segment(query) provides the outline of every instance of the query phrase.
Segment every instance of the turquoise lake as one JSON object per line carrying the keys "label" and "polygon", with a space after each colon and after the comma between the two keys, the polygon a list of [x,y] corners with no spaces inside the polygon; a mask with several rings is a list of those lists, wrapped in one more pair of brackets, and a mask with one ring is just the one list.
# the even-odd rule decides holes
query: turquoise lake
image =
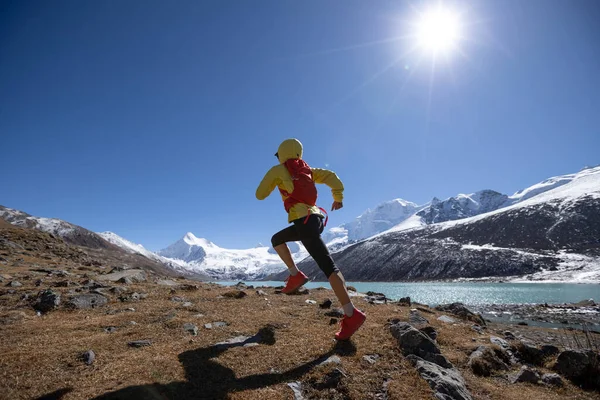
{"label": "turquoise lake", "polygon": [[[508,304],[536,304],[543,303],[556,304],[577,302],[588,299],[600,300],[600,284],[543,283],[437,283],[433,282],[423,283],[377,282],[348,282],[348,286],[353,286],[360,292],[364,293],[368,291],[383,293],[389,298],[396,300],[402,297],[410,296],[413,301],[433,306],[446,303],[459,302],[469,305]],[[262,286],[281,286],[284,282],[266,281],[245,281],[247,285]],[[310,282],[305,285],[308,289],[320,287],[331,288],[327,282]],[[239,281],[220,281],[219,284],[228,285],[234,285]]]}

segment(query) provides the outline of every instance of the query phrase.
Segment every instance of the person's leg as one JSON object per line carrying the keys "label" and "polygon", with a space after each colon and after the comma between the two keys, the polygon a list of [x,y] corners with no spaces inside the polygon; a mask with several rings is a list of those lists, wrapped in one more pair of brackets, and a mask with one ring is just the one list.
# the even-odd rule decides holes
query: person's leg
{"label": "person's leg", "polygon": [[302,243],[329,280],[331,287],[343,308],[345,314],[349,317],[353,315],[354,307],[348,293],[343,276],[335,264],[327,248],[320,235],[323,229],[322,220],[319,216],[311,216],[307,224],[297,225],[298,230]]}
{"label": "person's leg", "polygon": [[308,281],[309,279],[306,275],[299,271],[293,259],[286,242],[294,241],[298,241],[299,239],[298,233],[296,227],[293,225],[284,229],[273,236],[271,241],[274,249],[288,268],[290,275],[286,280],[285,286],[282,290],[283,293],[290,294],[294,292]]}
{"label": "person's leg", "polygon": [[297,231],[294,225],[292,225],[282,230],[274,235],[271,240],[274,249],[287,267],[291,275],[295,276],[299,271],[292,257],[290,250],[286,243],[292,241],[298,241],[299,239]]}

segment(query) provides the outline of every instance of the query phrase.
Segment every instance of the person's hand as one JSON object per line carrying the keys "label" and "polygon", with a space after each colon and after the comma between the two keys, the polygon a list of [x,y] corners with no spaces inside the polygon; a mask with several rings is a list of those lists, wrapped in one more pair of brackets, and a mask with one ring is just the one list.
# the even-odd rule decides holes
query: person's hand
{"label": "person's hand", "polygon": [[343,207],[343,203],[341,202],[334,201],[331,209],[332,211],[341,209]]}

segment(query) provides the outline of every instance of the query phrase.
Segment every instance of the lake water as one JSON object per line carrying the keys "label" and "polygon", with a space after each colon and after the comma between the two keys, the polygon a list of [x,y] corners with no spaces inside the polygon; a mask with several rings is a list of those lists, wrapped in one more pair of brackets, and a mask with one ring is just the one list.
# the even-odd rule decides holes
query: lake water
{"label": "lake water", "polygon": [[[432,282],[424,283],[378,282],[347,282],[347,285],[355,287],[361,293],[371,291],[385,294],[388,298],[396,300],[402,297],[410,296],[411,300],[432,306],[448,303],[457,302],[475,306],[493,304],[522,304],[527,303],[534,304],[547,303],[551,304],[572,303],[593,298],[596,302],[600,300],[600,285],[596,284],[540,283],[436,283]],[[284,282],[266,281],[246,281],[247,285],[262,286],[281,286]],[[310,289],[320,287],[331,288],[327,282],[309,282],[304,286]],[[226,285],[234,285],[239,282],[220,281],[216,283]]]}

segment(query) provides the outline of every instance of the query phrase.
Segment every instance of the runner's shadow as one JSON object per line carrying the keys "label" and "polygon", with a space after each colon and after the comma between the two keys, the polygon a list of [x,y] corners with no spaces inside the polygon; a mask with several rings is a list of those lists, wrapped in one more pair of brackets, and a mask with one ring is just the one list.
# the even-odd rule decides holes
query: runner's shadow
{"label": "runner's shadow", "polygon": [[[274,337],[264,337],[260,333],[246,340],[230,343],[218,344],[203,348],[184,352],[179,355],[179,359],[185,370],[186,382],[174,382],[167,384],[157,384],[132,386],[93,398],[95,400],[174,399],[180,400],[187,399],[226,399],[229,393],[260,388],[297,380],[335,353],[341,354],[336,347],[314,359],[289,370],[278,373],[266,373],[237,378],[233,370],[221,364],[215,360],[223,353],[231,348],[251,345],[256,343],[265,344],[274,344]],[[348,346],[347,342],[344,346]]]}

